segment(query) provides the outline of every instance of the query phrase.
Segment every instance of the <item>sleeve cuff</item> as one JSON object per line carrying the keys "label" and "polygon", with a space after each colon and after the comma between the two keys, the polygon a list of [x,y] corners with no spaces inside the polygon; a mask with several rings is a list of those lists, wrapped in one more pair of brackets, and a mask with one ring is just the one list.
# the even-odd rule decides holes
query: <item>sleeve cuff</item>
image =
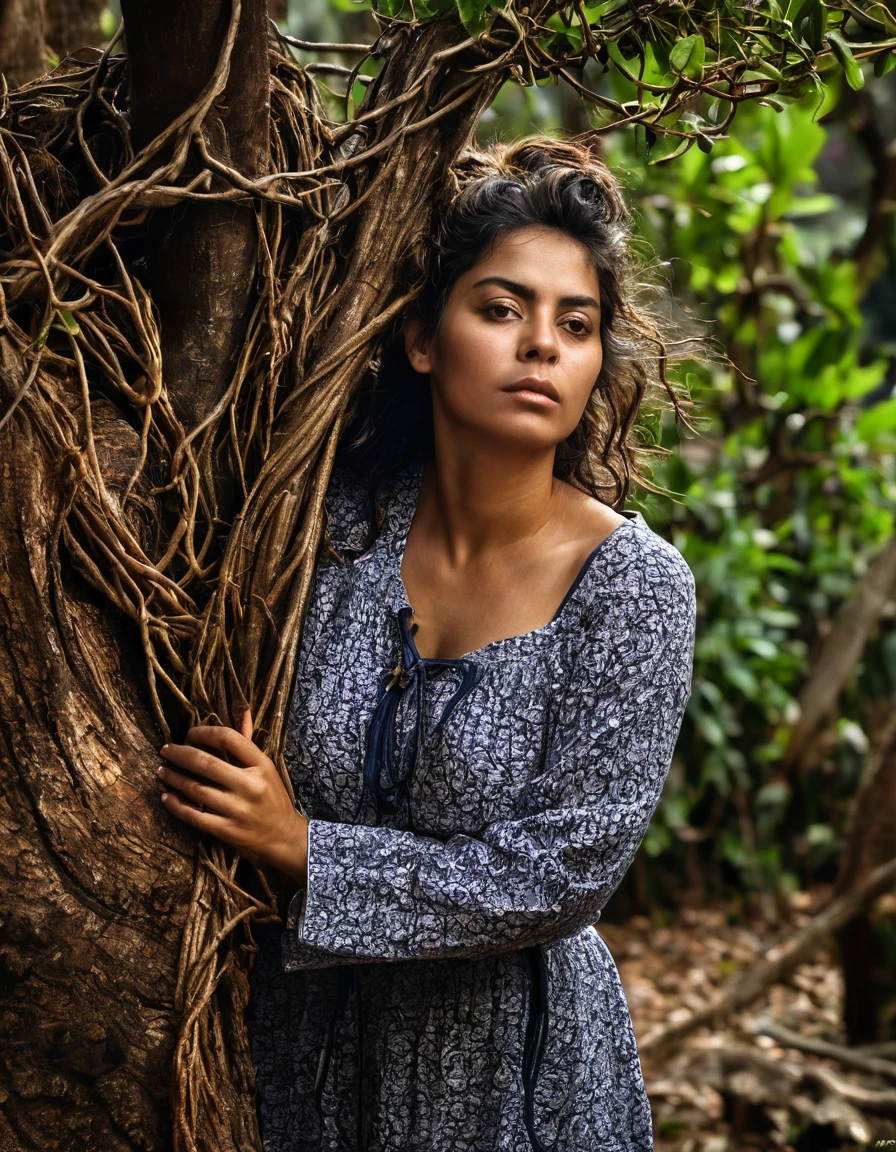
{"label": "sleeve cuff", "polygon": [[284,971],[294,971],[309,968],[319,968],[338,964],[345,961],[339,956],[330,954],[316,946],[308,939],[306,924],[309,910],[317,901],[320,881],[317,875],[315,844],[317,830],[324,822],[309,819],[307,831],[307,849],[306,886],[298,890],[291,899],[287,910],[286,925],[282,946],[282,967]]}
{"label": "sleeve cuff", "polygon": [[441,920],[414,907],[412,871],[396,848],[401,845],[406,851],[415,837],[388,829],[310,819],[308,826],[307,885],[290,900],[283,940],[283,971],[376,960],[385,961],[414,958],[443,942],[444,928]]}

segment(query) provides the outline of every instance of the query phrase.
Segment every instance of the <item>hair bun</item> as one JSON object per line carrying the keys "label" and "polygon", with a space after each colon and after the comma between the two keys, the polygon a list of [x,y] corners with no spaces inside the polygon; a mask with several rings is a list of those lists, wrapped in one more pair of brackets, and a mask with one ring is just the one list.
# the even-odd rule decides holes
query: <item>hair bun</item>
{"label": "hair bun", "polygon": [[576,184],[576,198],[593,210],[597,209],[604,220],[622,222],[627,220],[628,213],[617,182],[602,158],[602,140],[597,132],[589,132],[563,141],[539,134],[510,142],[493,140],[484,148],[470,146],[462,152],[452,166],[444,204],[449,207],[458,196],[477,182],[498,178],[516,183],[543,178],[550,173],[564,181],[568,178]]}
{"label": "hair bun", "polygon": [[521,141],[505,145],[505,163],[520,173],[542,173],[546,168],[559,167],[585,170],[596,158],[601,164],[597,134],[589,134],[575,140],[565,141],[546,136],[529,137]]}

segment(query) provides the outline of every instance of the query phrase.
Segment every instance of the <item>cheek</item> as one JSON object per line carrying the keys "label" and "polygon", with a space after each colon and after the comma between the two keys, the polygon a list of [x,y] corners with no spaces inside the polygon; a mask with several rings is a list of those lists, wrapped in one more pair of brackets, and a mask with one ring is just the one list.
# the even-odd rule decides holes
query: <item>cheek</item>
{"label": "cheek", "polygon": [[511,353],[502,348],[502,332],[477,324],[459,324],[444,328],[437,354],[437,374],[440,391],[452,408],[462,410],[480,403],[481,397],[493,390],[496,381],[503,381],[507,375],[506,360]]}
{"label": "cheek", "polygon": [[576,377],[577,383],[575,390],[576,396],[576,405],[579,410],[583,410],[594,388],[603,364],[603,353],[602,348],[599,344],[597,348],[590,348],[587,355],[577,367]]}

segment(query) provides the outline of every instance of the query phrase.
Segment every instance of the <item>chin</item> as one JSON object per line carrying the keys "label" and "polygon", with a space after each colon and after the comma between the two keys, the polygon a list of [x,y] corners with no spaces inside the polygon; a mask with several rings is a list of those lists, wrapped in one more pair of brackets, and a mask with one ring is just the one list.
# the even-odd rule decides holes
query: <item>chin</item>
{"label": "chin", "polygon": [[516,428],[505,425],[482,430],[482,435],[498,443],[507,447],[535,452],[544,452],[556,447],[566,439],[569,434],[553,430],[526,428],[521,428],[516,421]]}

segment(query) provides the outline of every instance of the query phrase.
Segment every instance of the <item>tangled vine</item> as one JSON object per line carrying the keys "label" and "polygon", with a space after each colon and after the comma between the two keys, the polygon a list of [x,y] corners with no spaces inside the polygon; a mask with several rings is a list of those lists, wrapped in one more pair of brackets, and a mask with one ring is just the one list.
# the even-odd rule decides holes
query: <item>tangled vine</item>
{"label": "tangled vine", "polygon": [[[270,172],[249,178],[220,156],[206,127],[227,82],[244,0],[233,0],[229,26],[215,71],[197,100],[144,148],[134,151],[128,113],[128,61],[116,37],[105,51],[68,58],[47,76],[0,96],[0,342],[6,376],[0,425],[25,419],[59,461],[66,506],[57,528],[71,563],[137,629],[155,721],[164,737],[190,722],[232,723],[250,705],[258,740],[282,766],[284,720],[306,599],[323,532],[323,498],[339,436],[383,334],[420,285],[396,270],[415,266],[437,186],[502,82],[562,81],[595,107],[596,129],[641,123],[650,143],[663,135],[680,147],[711,147],[743,100],[797,92],[818,83],[817,62],[834,55],[854,84],[856,56],[892,57],[892,20],[880,4],[829,6],[806,0],[793,20],[773,1],[715,6],[614,0],[600,5],[508,2],[499,9],[474,1],[455,4],[380,5],[378,37],[369,45],[310,45],[270,31]],[[238,880],[239,856],[219,842],[199,843],[193,892],[181,950],[176,999],[181,1021],[172,1079],[175,1141],[180,1150],[258,1149],[251,1064],[243,1020],[254,923],[277,916],[277,897],[264,873]],[[152,212],[182,204],[229,201],[252,208],[259,247],[250,320],[225,393],[194,427],[183,423],[166,385],[157,312],[134,250]],[[319,76],[344,83],[342,120],[325,104]],[[353,65],[297,61],[293,49],[354,57]],[[870,40],[850,46],[843,32],[858,10]],[[598,81],[608,68],[629,95]],[[388,211],[398,188],[403,197],[401,214]],[[125,432],[109,439],[110,418]]]}

